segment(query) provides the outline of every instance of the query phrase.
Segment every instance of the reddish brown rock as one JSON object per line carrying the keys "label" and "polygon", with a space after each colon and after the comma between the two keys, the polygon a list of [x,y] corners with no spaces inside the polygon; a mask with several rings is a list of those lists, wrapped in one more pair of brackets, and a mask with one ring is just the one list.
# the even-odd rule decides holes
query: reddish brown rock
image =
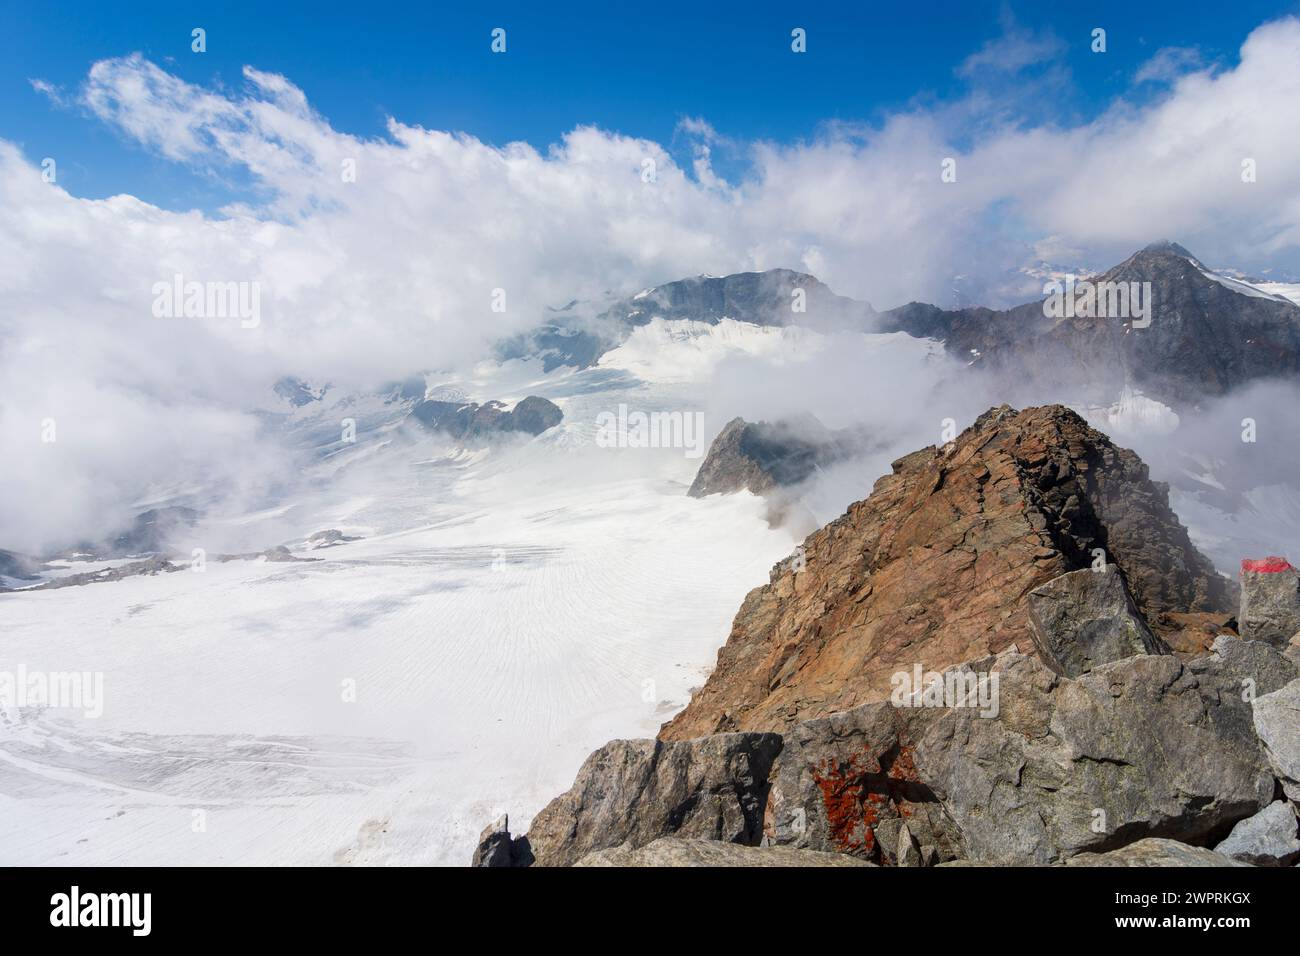
{"label": "reddish brown rock", "polygon": [[1235,617],[1220,613],[1207,613],[1203,612],[1185,613],[1174,612],[1162,615],[1163,639],[1175,654],[1184,657],[1194,657],[1208,652],[1217,638],[1224,635],[1237,636]]}
{"label": "reddish brown rock", "polygon": [[803,562],[786,561],[773,569],[769,583],[747,594],[711,677],[685,710],[661,730],[661,739],[680,740],[733,730],[785,731],[794,722],[848,709],[889,695],[891,675],[919,664],[932,671],[1016,647],[1033,649],[1025,593],[1062,574],[1093,565],[1098,548],[1123,576],[1136,605],[1158,636],[1171,631],[1170,613],[1229,611],[1228,584],[1196,549],[1168,505],[1167,487],[1150,481],[1146,464],[1060,405],[1016,411],[1004,406],[987,412],[948,446],[925,448],[894,462],[893,473],[878,480],[871,495],[804,541]]}

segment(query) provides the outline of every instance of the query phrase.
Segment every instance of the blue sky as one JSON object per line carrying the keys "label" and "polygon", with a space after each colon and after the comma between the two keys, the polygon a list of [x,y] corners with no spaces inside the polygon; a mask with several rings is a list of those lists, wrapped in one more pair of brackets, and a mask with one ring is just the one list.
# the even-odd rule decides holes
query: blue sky
{"label": "blue sky", "polygon": [[[1070,124],[1090,119],[1122,95],[1132,100],[1157,91],[1131,85],[1138,69],[1162,48],[1196,48],[1205,61],[1233,65],[1241,41],[1259,23],[1295,9],[1296,4],[1234,2],[888,3],[684,3],[348,4],[318,16],[307,4],[142,2],[124,9],[100,2],[35,6],[6,2],[0,41],[0,137],[18,144],[30,161],[59,157],[61,185],[75,195],[97,198],[126,191],[168,208],[214,208],[240,194],[238,169],[216,179],[158,157],[86,114],[74,101],[92,62],[138,52],[180,78],[213,90],[239,91],[245,64],[291,79],[335,129],[365,137],[382,136],[386,116],[433,129],[464,131],[495,145],[522,139],[542,149],[581,123],[673,146],[682,117],[703,117],[725,138],[787,143],[812,138],[827,121],[869,122],[914,104],[930,107],[967,95],[976,78],[960,68],[967,58],[1009,31],[1057,48],[1036,71],[1053,73],[1052,96],[1014,97],[1022,76],[990,87],[1028,122]],[[789,33],[795,25],[808,30],[808,54],[791,55]],[[508,54],[491,55],[489,32],[498,25],[508,30]],[[62,90],[63,108],[32,88],[31,79],[45,80]],[[1090,32],[1095,25],[1107,28],[1107,55],[1090,53]],[[190,52],[190,30],[197,25],[207,29],[207,53]],[[723,175],[740,171],[724,147],[714,158]]]}

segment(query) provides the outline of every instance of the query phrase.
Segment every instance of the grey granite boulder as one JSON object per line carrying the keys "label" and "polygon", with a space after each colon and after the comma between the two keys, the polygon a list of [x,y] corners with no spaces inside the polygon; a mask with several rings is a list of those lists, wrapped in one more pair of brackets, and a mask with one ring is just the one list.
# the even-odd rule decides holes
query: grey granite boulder
{"label": "grey granite boulder", "polygon": [[1283,655],[1288,659],[1300,666],[1300,631],[1293,636],[1283,650]]}
{"label": "grey granite boulder", "polygon": [[760,841],[771,766],[781,748],[781,737],[772,733],[730,733],[677,742],[649,740],[614,740],[593,753],[583,764],[571,789],[548,804],[533,820],[526,838],[539,866],[569,866],[590,853],[627,844],[634,850],[667,835],[755,845]]}
{"label": "grey granite boulder", "polygon": [[1300,804],[1300,678],[1277,690],[1256,698],[1253,705],[1253,719],[1254,727],[1268,760],[1288,799]]}
{"label": "grey granite boulder", "polygon": [[1010,652],[965,667],[999,677],[997,716],[969,707],[911,707],[880,703],[796,725],[786,740],[773,801],[776,843],[846,852],[888,862],[876,847],[889,820],[901,817],[924,852],[931,845],[941,858],[1024,865],[1060,862],[1084,851],[1103,852],[1146,837],[1170,837],[1196,842],[1224,832],[1236,821],[1252,816],[1273,800],[1274,781],[1251,724],[1251,704],[1240,695],[1236,677],[1209,661],[1198,674],[1171,656],[1143,655],[1104,665],[1075,680],[1060,677],[1036,659]]}
{"label": "grey granite boulder", "polygon": [[590,853],[574,865],[581,867],[820,867],[875,866],[870,862],[841,854],[792,849],[788,847],[754,847],[711,840],[664,837],[636,850],[625,846]]}
{"label": "grey granite boulder", "polygon": [[1300,665],[1288,658],[1272,645],[1264,642],[1246,640],[1225,634],[1216,638],[1210,648],[1210,652],[1188,662],[1188,667],[1193,673],[1231,684],[1235,682],[1247,698],[1272,693],[1300,676]]}
{"label": "grey granite boulder", "polygon": [[1300,858],[1300,840],[1297,836],[1298,825],[1295,810],[1287,801],[1276,801],[1255,815],[1238,823],[1227,838],[1214,848],[1216,852],[1256,866],[1290,866]]}
{"label": "grey granite boulder", "polygon": [[1243,560],[1241,564],[1241,592],[1239,616],[1239,632],[1244,639],[1264,641],[1284,649],[1291,636],[1300,630],[1300,572],[1283,558],[1275,556],[1257,560]]}
{"label": "grey granite boulder", "polygon": [[1133,602],[1121,574],[1115,565],[1105,565],[1102,570],[1082,569],[1061,575],[1029,592],[1027,599],[1033,637],[1045,659],[1057,672],[1069,677],[1076,677],[1100,665],[1141,654],[1169,654],[1169,648],[1151,632]]}
{"label": "grey granite boulder", "polygon": [[1160,838],[1146,838],[1109,853],[1082,853],[1067,861],[1067,866],[1091,867],[1242,867],[1251,865],[1202,847],[1190,846],[1173,840]]}

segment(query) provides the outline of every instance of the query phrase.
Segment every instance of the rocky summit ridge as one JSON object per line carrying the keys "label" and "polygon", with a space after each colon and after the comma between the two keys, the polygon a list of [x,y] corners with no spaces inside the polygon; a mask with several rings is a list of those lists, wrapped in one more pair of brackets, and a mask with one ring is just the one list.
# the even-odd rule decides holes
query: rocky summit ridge
{"label": "rocky summit ridge", "polygon": [[796,721],[854,707],[889,693],[891,675],[918,662],[931,671],[1016,647],[1037,648],[1027,593],[1069,572],[1109,565],[1155,633],[1178,640],[1190,614],[1229,616],[1232,604],[1229,584],[1196,549],[1168,505],[1166,488],[1151,481],[1142,461],[1060,405],[1016,411],[1004,405],[986,413],[948,445],[928,447],[896,461],[866,499],[851,505],[844,515],[808,537],[795,557],[774,567],[768,583],[747,594],[708,682],[660,736],[676,740],[731,730],[782,730]]}
{"label": "rocky summit ridge", "polygon": [[1277,637],[1300,621],[1296,570],[1280,556],[1243,563],[1241,604],[1251,631],[1235,634],[1236,588],[1198,552],[1141,460],[1062,406],[1016,409],[992,408],[952,442],[902,457],[866,498],[818,532],[746,597],[709,681],[654,740],[612,741],[588,757],[571,788],[538,813],[525,836],[512,836],[506,817],[485,829],[473,859],[478,866],[836,866],[840,861],[903,867],[955,865],[1190,866],[1292,865],[1300,855],[1300,642]]}

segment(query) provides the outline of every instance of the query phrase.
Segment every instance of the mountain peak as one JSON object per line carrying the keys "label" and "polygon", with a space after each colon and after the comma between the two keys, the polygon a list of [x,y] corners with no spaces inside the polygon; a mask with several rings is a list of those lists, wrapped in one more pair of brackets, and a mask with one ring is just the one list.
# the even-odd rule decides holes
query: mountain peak
{"label": "mountain peak", "polygon": [[[1150,481],[1147,465],[1064,406],[1015,409],[1005,406],[989,410],[945,448],[930,446],[899,459],[866,497],[803,542],[801,562],[786,560],[772,570],[769,583],[747,595],[710,677],[684,710],[660,731],[662,740],[681,740],[735,730],[786,730],[794,720],[823,715],[889,696],[893,675],[919,659],[935,669],[1001,652],[1013,643],[1026,650],[1037,647],[1024,595],[1067,572],[1090,568],[1099,545],[1122,576],[1140,613],[1163,637],[1180,631],[1167,613],[1228,614],[1230,606],[1225,582],[1194,545],[1168,504],[1168,489]],[[988,587],[992,572],[1001,585]]]}
{"label": "mountain peak", "polygon": [[1184,247],[1177,243],[1170,240],[1165,239],[1151,243],[1143,248],[1138,254],[1149,253],[1170,253],[1196,261],[1200,261]]}

